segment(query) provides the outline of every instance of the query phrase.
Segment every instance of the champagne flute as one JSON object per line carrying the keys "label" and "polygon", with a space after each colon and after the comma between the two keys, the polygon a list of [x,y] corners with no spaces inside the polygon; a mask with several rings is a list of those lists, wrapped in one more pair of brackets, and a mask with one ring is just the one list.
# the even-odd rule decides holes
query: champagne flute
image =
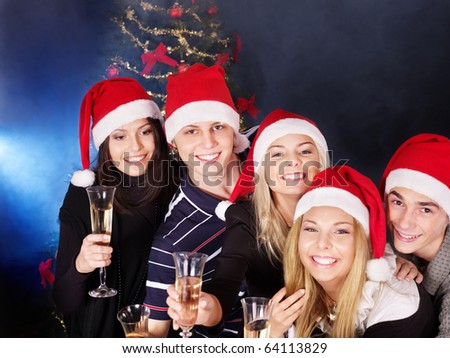
{"label": "champagne flute", "polygon": [[208,255],[194,252],[174,252],[173,256],[175,264],[176,278],[175,287],[179,296],[179,301],[182,307],[178,322],[182,330],[179,335],[184,338],[187,338],[193,336],[191,331],[197,318],[199,298],[202,284],[202,278],[204,267],[208,257]]}
{"label": "champagne flute", "polygon": [[[111,235],[112,229],[113,207],[113,201],[116,188],[98,185],[100,186],[93,186],[86,188],[89,198],[90,206],[91,222],[92,234],[106,234]],[[117,294],[117,290],[107,287],[106,282],[106,267],[99,267],[100,283],[99,287],[88,292],[90,296],[96,298],[103,298],[115,296]]]}

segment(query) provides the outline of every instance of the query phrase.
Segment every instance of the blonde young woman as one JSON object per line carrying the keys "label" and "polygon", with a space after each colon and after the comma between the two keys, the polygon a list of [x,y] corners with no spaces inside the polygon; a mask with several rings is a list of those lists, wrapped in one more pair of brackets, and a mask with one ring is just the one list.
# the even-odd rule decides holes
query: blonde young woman
{"label": "blonde young woman", "polygon": [[396,267],[395,257],[388,246],[385,251],[386,238],[384,209],[377,188],[369,179],[350,167],[343,166],[324,170],[316,176],[312,185],[298,203],[295,212],[295,223],[288,237],[285,249],[284,274],[287,294],[293,294],[301,288],[305,290],[301,310],[294,324],[294,336],[299,337],[337,337],[341,338],[360,337],[432,337],[436,329],[432,304],[430,298],[421,286],[414,281],[398,280],[394,274]]}

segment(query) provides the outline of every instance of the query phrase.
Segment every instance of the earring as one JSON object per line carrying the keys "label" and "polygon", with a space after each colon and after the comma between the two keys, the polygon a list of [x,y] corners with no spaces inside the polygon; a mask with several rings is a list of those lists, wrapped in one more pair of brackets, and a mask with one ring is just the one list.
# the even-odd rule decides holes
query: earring
{"label": "earring", "polygon": [[180,159],[178,151],[176,147],[174,146],[170,146],[169,154],[172,159],[175,160],[179,161]]}

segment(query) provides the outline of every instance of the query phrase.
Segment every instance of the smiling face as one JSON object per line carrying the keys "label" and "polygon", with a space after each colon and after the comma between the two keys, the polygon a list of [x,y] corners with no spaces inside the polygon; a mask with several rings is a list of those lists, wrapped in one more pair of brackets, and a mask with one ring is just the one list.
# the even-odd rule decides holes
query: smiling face
{"label": "smiling face", "polygon": [[335,207],[322,206],[320,207],[314,207],[307,211],[303,216],[298,245],[298,249],[301,261],[305,268],[320,285],[324,288],[326,292],[339,292],[343,285],[353,265],[355,254],[355,239],[354,235],[355,227],[355,222],[352,216],[340,209]]}
{"label": "smiling face", "polygon": [[395,248],[403,253],[412,253],[428,261],[432,259],[439,249],[444,238],[446,228],[449,223],[449,218],[445,211],[435,202],[428,197],[409,189],[402,187],[395,187],[389,193],[387,199],[387,216],[389,228],[393,237]]}
{"label": "smiling face", "polygon": [[118,169],[128,175],[133,176],[138,176],[143,174],[147,169],[155,149],[155,142],[152,127],[147,118],[142,118],[129,123],[117,129],[110,134],[109,139],[109,150],[111,158]]}
{"label": "smiling face", "polygon": [[174,137],[173,144],[178,151],[180,157],[183,162],[188,165],[190,178],[196,181],[199,180],[203,182],[219,177],[225,180],[226,173],[226,169],[233,160],[237,160],[237,156],[233,153],[234,141],[234,131],[229,125],[219,122],[208,121],[206,122],[197,122],[182,128]]}
{"label": "smiling face", "polygon": [[272,142],[267,151],[264,166],[266,180],[274,196],[275,200],[280,196],[291,196],[297,200],[303,195],[316,174],[319,172],[320,165],[319,160],[319,153],[316,146],[313,141],[309,136],[301,134],[288,134]]}

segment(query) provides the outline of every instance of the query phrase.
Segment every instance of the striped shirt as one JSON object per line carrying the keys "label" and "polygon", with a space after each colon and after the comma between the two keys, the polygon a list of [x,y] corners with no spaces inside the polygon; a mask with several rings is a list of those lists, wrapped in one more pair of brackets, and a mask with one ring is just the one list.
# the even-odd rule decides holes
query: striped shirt
{"label": "striped shirt", "polygon": [[[191,251],[203,253],[208,255],[203,275],[203,283],[212,280],[216,264],[216,257],[220,254],[225,234],[226,224],[215,215],[215,209],[220,200],[213,197],[194,186],[188,180],[183,179],[170,204],[164,221],[160,226],[156,234],[148,262],[147,293],[144,303],[151,309],[151,318],[157,320],[171,320],[167,313],[168,307],[166,303],[167,296],[166,287],[175,283],[175,269],[172,253],[176,251]],[[239,301],[242,291],[236,301],[236,307],[226,321],[223,336],[236,337],[242,327],[242,314]],[[195,327],[196,337],[208,336],[200,327]]]}

